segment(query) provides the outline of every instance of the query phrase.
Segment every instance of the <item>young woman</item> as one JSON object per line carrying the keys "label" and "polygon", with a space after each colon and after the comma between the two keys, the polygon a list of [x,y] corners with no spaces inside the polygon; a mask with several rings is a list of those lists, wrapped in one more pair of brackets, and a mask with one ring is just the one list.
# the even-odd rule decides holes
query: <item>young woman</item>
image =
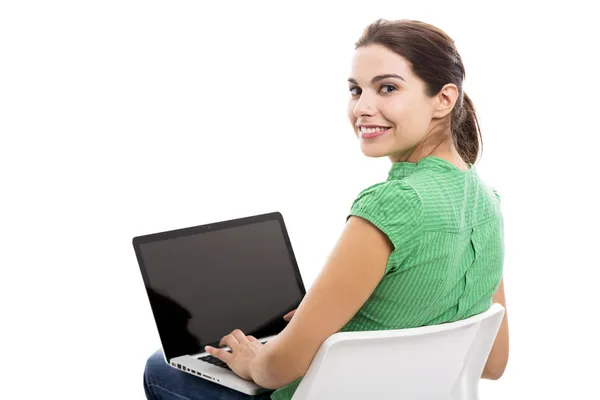
{"label": "young woman", "polygon": [[[387,179],[363,190],[353,202],[345,228],[331,255],[284,331],[265,345],[237,330],[224,337],[220,343],[231,348],[231,353],[213,348],[206,349],[209,353],[227,363],[235,373],[264,387],[278,390],[259,399],[290,400],[322,342],[335,332],[408,328],[456,321],[486,311],[494,301],[505,305],[503,282],[503,222],[498,194],[481,180],[474,166],[479,154],[481,136],[473,104],[463,89],[464,67],[452,40],[436,27],[417,21],[378,21],[369,25],[357,43],[350,76],[348,117],[363,153],[369,157],[388,157],[392,163]],[[158,351],[147,362],[143,382],[149,399],[250,399],[246,395],[178,371],[166,365]],[[498,379],[503,374],[508,360],[508,323],[506,314],[481,378]]]}

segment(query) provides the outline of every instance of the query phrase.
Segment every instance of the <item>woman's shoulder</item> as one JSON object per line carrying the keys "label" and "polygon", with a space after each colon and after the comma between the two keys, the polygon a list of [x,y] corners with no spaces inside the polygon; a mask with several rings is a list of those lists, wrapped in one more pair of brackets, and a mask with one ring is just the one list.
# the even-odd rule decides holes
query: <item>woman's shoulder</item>
{"label": "woman's shoulder", "polygon": [[422,211],[421,200],[413,188],[401,180],[392,180],[374,184],[362,190],[354,200],[348,217],[357,216],[367,220],[384,232],[393,244],[395,249],[401,248],[418,230],[422,217]]}
{"label": "woman's shoulder", "polygon": [[418,194],[410,184],[403,180],[387,180],[370,185],[359,192],[353,202],[353,207],[376,207],[382,209],[392,209],[397,211],[399,207],[410,207],[416,211],[421,206],[421,200]]}

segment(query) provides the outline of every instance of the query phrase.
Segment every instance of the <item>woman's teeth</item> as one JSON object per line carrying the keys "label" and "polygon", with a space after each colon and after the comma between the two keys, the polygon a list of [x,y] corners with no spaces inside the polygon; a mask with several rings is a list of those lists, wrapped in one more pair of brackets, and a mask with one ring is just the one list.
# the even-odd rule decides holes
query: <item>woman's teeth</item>
{"label": "woman's teeth", "polygon": [[360,129],[361,133],[365,133],[370,134],[368,133],[382,132],[390,128],[384,127],[370,128],[360,127]]}

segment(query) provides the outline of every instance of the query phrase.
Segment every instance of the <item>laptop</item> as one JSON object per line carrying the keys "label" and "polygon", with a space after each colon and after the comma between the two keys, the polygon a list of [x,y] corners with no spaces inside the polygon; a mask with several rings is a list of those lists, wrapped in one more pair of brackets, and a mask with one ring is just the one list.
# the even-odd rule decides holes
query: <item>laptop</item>
{"label": "laptop", "polygon": [[220,339],[237,328],[265,343],[281,332],[288,323],[282,317],[290,311],[298,307],[306,293],[282,215],[279,211],[198,226],[134,237],[132,242],[157,328],[166,363],[176,369],[250,395],[255,395],[272,391],[237,376],[227,365],[204,351],[206,345],[219,347]]}

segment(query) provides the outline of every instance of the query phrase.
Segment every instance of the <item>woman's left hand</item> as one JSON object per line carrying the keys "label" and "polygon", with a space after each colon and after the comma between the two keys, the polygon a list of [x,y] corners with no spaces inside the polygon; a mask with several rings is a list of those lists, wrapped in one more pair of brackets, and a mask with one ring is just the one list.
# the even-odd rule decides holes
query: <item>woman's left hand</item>
{"label": "woman's left hand", "polygon": [[222,349],[217,349],[207,345],[205,349],[208,353],[226,363],[236,374],[244,379],[252,381],[250,368],[251,364],[264,345],[253,336],[246,336],[241,330],[237,329],[228,335],[222,338],[219,345],[229,347],[232,352]]}

